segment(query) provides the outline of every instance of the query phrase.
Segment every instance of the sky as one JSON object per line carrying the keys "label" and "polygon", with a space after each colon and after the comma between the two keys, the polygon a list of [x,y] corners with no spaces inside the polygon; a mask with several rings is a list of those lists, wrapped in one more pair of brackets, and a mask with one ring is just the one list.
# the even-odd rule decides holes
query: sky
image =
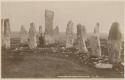
{"label": "sky", "polygon": [[121,31],[123,32],[124,30],[124,6],[123,2],[113,2],[106,1],[102,2],[93,1],[95,2],[89,1],[58,1],[60,2],[56,1],[50,2],[51,1],[45,2],[47,1],[28,1],[16,2],[13,1],[9,2],[2,2],[1,5],[1,14],[2,18],[8,18],[10,19],[10,23],[11,31],[19,31],[22,24],[27,29],[25,30],[29,31],[30,23],[33,22],[35,23],[35,27],[38,32],[38,30],[40,25],[42,25],[44,32],[45,26],[45,11],[46,9],[54,11],[54,24],[53,28],[55,28],[58,24],[59,29],[61,32],[65,32],[66,30],[67,24],[70,20],[73,22],[74,32],[76,32],[76,28],[77,24],[81,24],[85,26],[87,30],[87,32],[93,32],[94,30],[95,25],[98,21],[100,24],[100,32],[103,33],[108,33],[112,23],[116,21],[117,22],[119,22]]}

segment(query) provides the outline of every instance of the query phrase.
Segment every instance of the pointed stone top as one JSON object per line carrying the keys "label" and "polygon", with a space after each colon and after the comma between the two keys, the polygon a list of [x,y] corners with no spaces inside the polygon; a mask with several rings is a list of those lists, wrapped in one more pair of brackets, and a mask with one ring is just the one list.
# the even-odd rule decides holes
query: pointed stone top
{"label": "pointed stone top", "polygon": [[70,20],[67,25],[68,26],[73,26],[73,22]]}
{"label": "pointed stone top", "polygon": [[59,30],[59,27],[57,25],[55,29]]}
{"label": "pointed stone top", "polygon": [[99,28],[100,26],[99,22],[97,22],[95,28],[94,29],[94,33],[99,33]]}
{"label": "pointed stone top", "polygon": [[54,28],[54,33],[55,35],[59,34],[59,27],[57,25],[55,29]]}
{"label": "pointed stone top", "polygon": [[31,21],[30,26],[34,26],[36,25],[32,22]]}
{"label": "pointed stone top", "polygon": [[42,26],[40,24],[39,29],[39,33],[42,33]]}
{"label": "pointed stone top", "polygon": [[100,26],[100,23],[98,22],[95,24],[98,26]]}
{"label": "pointed stone top", "polygon": [[23,24],[22,26],[21,24],[21,30],[24,30],[25,29]]}

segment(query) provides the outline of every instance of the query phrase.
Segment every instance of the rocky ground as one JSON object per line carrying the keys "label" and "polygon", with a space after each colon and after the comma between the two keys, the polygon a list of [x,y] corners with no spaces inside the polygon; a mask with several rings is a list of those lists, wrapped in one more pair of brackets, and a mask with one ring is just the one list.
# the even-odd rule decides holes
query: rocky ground
{"label": "rocky ground", "polygon": [[73,52],[66,50],[68,51],[63,51],[63,49],[59,49],[54,47],[50,47],[48,48],[39,48],[34,50],[24,49],[18,49],[2,50],[2,77],[5,78],[61,78],[65,76],[74,76],[77,78],[81,77],[84,78],[96,78],[94,77],[103,78],[122,78],[124,77],[124,73],[117,72],[111,69],[98,69],[94,67],[83,63],[82,60],[79,55],[75,54],[77,52],[73,51]]}

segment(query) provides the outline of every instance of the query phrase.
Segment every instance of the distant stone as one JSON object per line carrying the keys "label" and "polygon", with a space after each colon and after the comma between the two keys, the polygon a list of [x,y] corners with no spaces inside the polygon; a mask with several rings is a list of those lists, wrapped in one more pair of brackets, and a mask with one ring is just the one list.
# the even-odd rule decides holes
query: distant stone
{"label": "distant stone", "polygon": [[54,36],[55,35],[59,34],[59,27],[57,25],[53,32]]}
{"label": "distant stone", "polygon": [[40,35],[43,34],[42,30],[42,26],[40,24],[39,29],[39,33]]}
{"label": "distant stone", "polygon": [[37,42],[39,47],[43,47],[45,44],[45,39],[44,35],[42,31],[42,26],[39,26],[39,31],[37,40],[39,41]]}
{"label": "distant stone", "polygon": [[36,48],[37,46],[36,37],[37,33],[36,32],[35,25],[32,21],[32,23],[30,23],[29,35],[28,38],[29,48],[32,49]]}
{"label": "distant stone", "polygon": [[28,37],[27,32],[22,24],[20,31],[20,39],[21,37],[20,43],[25,44],[27,44]]}
{"label": "distant stone", "polygon": [[57,25],[56,27],[53,31],[53,35],[55,42],[56,43],[60,41],[59,36],[59,27]]}

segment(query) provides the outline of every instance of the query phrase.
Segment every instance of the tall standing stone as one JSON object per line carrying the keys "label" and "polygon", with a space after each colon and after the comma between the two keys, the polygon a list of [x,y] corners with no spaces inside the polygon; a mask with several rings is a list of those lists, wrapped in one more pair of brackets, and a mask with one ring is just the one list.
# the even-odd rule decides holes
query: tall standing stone
{"label": "tall standing stone", "polygon": [[37,35],[35,27],[35,25],[32,21],[32,23],[30,23],[29,36],[28,40],[29,44],[29,48],[32,49],[36,48],[37,46],[36,35]]}
{"label": "tall standing stone", "polygon": [[112,23],[109,33],[108,39],[109,47],[109,61],[112,63],[116,63],[121,62],[121,43],[122,35],[119,28],[119,23],[117,22],[113,22],[115,23]]}
{"label": "tall standing stone", "polygon": [[28,36],[27,37],[27,32],[23,25],[22,24],[20,31],[20,40],[21,38],[20,43],[23,44],[27,44]]}
{"label": "tall standing stone", "polygon": [[100,24],[98,23],[96,23],[96,26],[95,26],[93,34],[90,40],[90,44],[92,52],[91,55],[96,57],[100,57],[101,55],[101,48],[100,41],[99,32],[99,28]]}
{"label": "tall standing stone", "polygon": [[88,51],[88,49],[87,49],[85,41],[86,37],[86,30],[84,25],[78,24],[77,27],[77,46],[80,52],[85,53],[89,52]]}
{"label": "tall standing stone", "polygon": [[3,48],[4,46],[4,19],[1,19],[1,36],[2,42],[1,43]]}
{"label": "tall standing stone", "polygon": [[73,30],[73,22],[71,21],[69,21],[67,25],[66,32],[66,48],[70,48],[73,47],[74,36],[73,33],[74,35]]}
{"label": "tall standing stone", "polygon": [[45,34],[52,35],[53,31],[53,24],[54,16],[54,12],[49,10],[45,10]]}
{"label": "tall standing stone", "polygon": [[54,12],[50,10],[45,10],[45,38],[46,44],[50,44],[54,43],[54,40],[52,36],[53,34],[53,24],[54,16]]}
{"label": "tall standing stone", "polygon": [[4,19],[4,45],[6,49],[10,48],[10,35],[11,33],[10,28],[10,24],[9,19]]}

